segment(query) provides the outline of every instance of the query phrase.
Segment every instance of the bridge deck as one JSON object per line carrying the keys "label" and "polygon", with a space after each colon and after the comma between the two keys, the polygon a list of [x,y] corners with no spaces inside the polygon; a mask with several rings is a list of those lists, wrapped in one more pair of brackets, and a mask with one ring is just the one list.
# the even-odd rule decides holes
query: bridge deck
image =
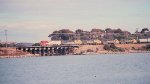
{"label": "bridge deck", "polygon": [[73,51],[73,48],[77,48],[80,46],[78,45],[54,45],[52,46],[33,46],[19,47],[15,48],[18,50],[21,50],[25,52],[28,52],[32,54],[41,54],[42,56],[45,55],[65,55],[71,53],[73,53],[72,49]]}
{"label": "bridge deck", "polygon": [[31,46],[19,47],[16,48],[43,48],[50,47],[48,48],[55,47],[79,47],[79,45],[52,45],[50,46]]}

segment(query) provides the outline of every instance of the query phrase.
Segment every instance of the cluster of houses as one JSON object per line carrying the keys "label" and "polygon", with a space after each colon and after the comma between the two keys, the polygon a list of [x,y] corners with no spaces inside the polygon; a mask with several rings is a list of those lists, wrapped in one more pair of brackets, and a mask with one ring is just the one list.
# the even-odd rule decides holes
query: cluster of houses
{"label": "cluster of houses", "polygon": [[150,43],[150,32],[148,28],[143,28],[141,32],[137,32],[137,31],[133,34],[129,33],[131,32],[120,30],[122,29],[114,29],[108,28],[104,30],[98,29],[93,29],[90,31],[84,31],[80,29],[78,29],[74,32],[68,29],[63,29],[58,31],[54,31],[53,33],[49,35],[50,39],[50,41],[42,41],[41,40],[40,45],[44,46],[51,45],[93,45],[110,44],[128,44],[145,43]]}
{"label": "cluster of houses", "polygon": [[[56,31],[55,31],[47,37],[51,38],[50,39],[50,41],[42,41],[39,43],[35,45],[37,46],[41,46],[58,45],[94,45],[111,44],[128,44],[145,43],[150,43],[150,32],[148,28],[144,28],[140,31],[136,31],[135,33],[131,34],[130,32],[119,29],[114,29],[108,28],[104,30],[100,29],[93,29],[90,31],[86,31],[79,29],[75,30],[74,32],[68,29],[64,29]],[[28,43],[10,43],[10,45],[13,44],[13,46],[31,46],[34,44]],[[6,43],[0,41],[0,46],[4,46]],[[7,44],[9,44],[8,42]],[[14,45],[15,44],[17,45]]]}
{"label": "cluster of houses", "polygon": [[137,39],[126,40],[122,40],[120,41],[116,39],[112,40],[105,41],[101,41],[97,39],[98,40],[82,40],[84,41],[80,40],[69,41],[57,40],[45,41],[41,41],[40,44],[42,46],[57,45],[95,45],[110,44],[135,44],[140,42],[141,43],[150,43],[150,38],[146,39],[139,39],[139,41],[135,40]]}

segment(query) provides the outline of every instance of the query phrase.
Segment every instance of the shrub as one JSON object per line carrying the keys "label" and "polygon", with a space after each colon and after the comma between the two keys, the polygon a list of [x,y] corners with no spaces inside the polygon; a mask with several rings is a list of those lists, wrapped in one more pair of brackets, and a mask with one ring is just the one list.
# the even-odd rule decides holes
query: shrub
{"label": "shrub", "polygon": [[121,48],[118,48],[118,51],[123,52],[125,52],[125,49]]}
{"label": "shrub", "polygon": [[111,43],[110,48],[115,49],[116,49],[118,48],[114,45],[116,44],[112,44]]}
{"label": "shrub", "polygon": [[105,44],[103,48],[106,50],[110,50],[114,52],[118,52],[119,51],[120,52],[124,52],[125,50],[125,49],[118,47],[117,47],[113,44],[108,45],[108,43],[106,46]]}
{"label": "shrub", "polygon": [[132,50],[135,50],[135,47],[132,47]]}
{"label": "shrub", "polygon": [[87,52],[93,52],[93,50],[92,49],[88,49]]}
{"label": "shrub", "polygon": [[103,49],[104,48],[106,50],[110,50],[110,47],[108,44],[104,45]]}
{"label": "shrub", "polygon": [[146,50],[150,51],[150,44],[149,44],[145,46]]}

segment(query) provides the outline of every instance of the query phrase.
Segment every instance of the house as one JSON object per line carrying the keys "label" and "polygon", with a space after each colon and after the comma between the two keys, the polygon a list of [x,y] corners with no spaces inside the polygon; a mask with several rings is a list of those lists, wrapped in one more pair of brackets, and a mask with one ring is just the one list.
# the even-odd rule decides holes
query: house
{"label": "house", "polygon": [[108,44],[114,44],[114,41],[112,40],[110,40],[105,42]]}
{"label": "house", "polygon": [[40,46],[48,46],[49,44],[49,42],[47,41],[41,41],[40,44]]}
{"label": "house", "polygon": [[114,44],[119,44],[121,42],[117,39],[113,40],[114,42]]}
{"label": "house", "polygon": [[92,45],[93,43],[93,41],[91,40],[82,40],[82,44],[87,45]]}
{"label": "house", "polygon": [[87,44],[87,41],[86,40],[82,40],[82,44],[85,45]]}
{"label": "house", "polygon": [[82,43],[82,41],[80,40],[74,40],[74,43],[78,45],[81,45]]}
{"label": "house", "polygon": [[93,40],[86,40],[86,43],[89,45],[93,45]]}
{"label": "house", "polygon": [[51,40],[50,42],[49,40],[49,45],[61,45],[62,44],[61,40]]}
{"label": "house", "polygon": [[97,39],[96,39],[97,40],[93,40],[93,44],[98,45],[103,43],[99,40]]}
{"label": "house", "polygon": [[139,39],[139,43],[150,43],[150,38],[146,38],[148,39]]}
{"label": "house", "polygon": [[63,45],[75,45],[74,41],[64,40],[62,42]]}
{"label": "house", "polygon": [[130,43],[136,44],[134,43],[137,43],[137,40],[133,39],[129,40],[130,42]]}
{"label": "house", "polygon": [[113,40],[109,40],[105,42],[108,44],[119,44],[121,42],[119,40],[115,39]]}

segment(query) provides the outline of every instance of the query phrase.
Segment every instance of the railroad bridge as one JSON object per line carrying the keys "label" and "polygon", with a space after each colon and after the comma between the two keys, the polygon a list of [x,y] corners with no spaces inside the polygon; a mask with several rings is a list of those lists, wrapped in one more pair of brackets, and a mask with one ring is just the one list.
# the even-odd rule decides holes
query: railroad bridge
{"label": "railroad bridge", "polygon": [[17,47],[16,50],[21,50],[25,52],[28,52],[32,54],[40,54],[42,56],[46,56],[57,55],[61,55],[72,54],[73,53],[73,49],[76,48],[80,47],[78,46],[80,45],[54,45],[52,46],[36,46],[22,47]]}

